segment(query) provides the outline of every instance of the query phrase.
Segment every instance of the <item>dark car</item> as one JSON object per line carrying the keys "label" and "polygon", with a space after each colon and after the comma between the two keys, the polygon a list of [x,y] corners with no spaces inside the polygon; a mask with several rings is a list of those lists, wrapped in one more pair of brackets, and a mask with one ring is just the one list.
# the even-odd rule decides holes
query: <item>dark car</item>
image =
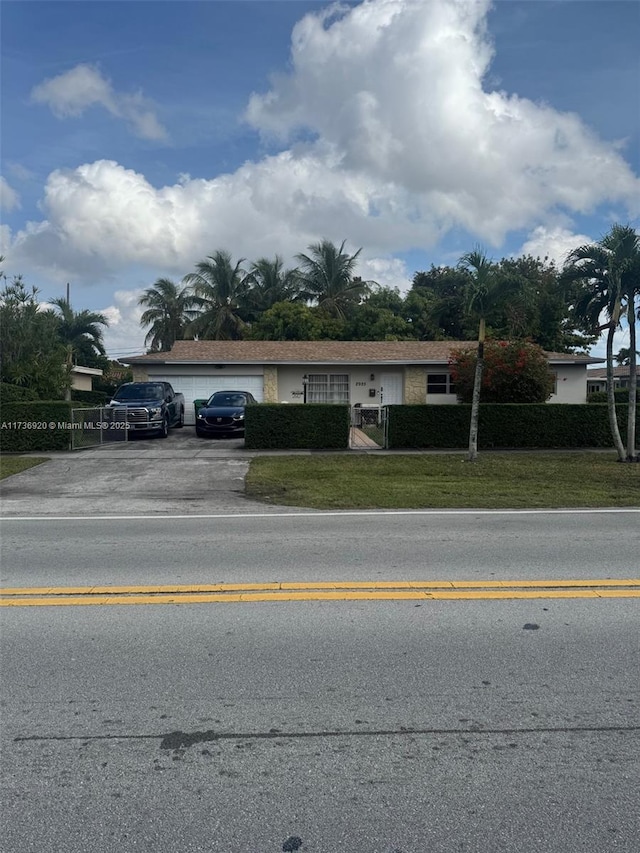
{"label": "dark car", "polygon": [[243,391],[218,391],[212,395],[205,405],[198,410],[196,421],[196,435],[201,436],[235,436],[244,435],[245,427],[245,405],[258,403],[251,393]]}

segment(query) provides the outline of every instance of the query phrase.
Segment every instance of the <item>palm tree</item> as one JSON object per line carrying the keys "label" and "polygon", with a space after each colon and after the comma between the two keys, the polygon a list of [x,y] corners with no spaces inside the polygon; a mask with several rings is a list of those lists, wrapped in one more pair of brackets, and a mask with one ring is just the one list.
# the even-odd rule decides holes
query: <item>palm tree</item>
{"label": "palm tree", "polygon": [[300,274],[298,268],[283,270],[283,259],[277,254],[274,260],[262,258],[252,263],[249,275],[250,288],[248,299],[253,314],[259,316],[275,304],[281,302],[294,302],[299,300],[301,287]]}
{"label": "palm tree", "polygon": [[[614,356],[616,362],[618,366],[626,366],[630,364],[630,355],[631,351],[630,348],[621,348]],[[640,351],[636,351],[636,355],[640,355]]]}
{"label": "palm tree", "polygon": [[[57,318],[57,334],[60,341],[66,348],[67,356],[67,370],[70,375],[71,367],[78,364],[88,367],[104,366],[106,362],[106,357],[101,326],[108,327],[109,323],[105,315],[85,310],[76,313],[72,308],[68,299],[61,297],[52,300],[52,304],[57,308],[59,313],[52,311],[48,312]],[[71,400],[71,389],[70,384],[66,390],[66,399]]]}
{"label": "palm tree", "polygon": [[101,326],[108,327],[109,322],[104,314],[83,310],[79,312],[75,312],[66,298],[57,298],[52,300],[52,304],[58,309],[58,335],[62,343],[70,348],[73,363],[81,362],[86,366],[98,363],[100,359],[106,357]]}
{"label": "palm tree", "polygon": [[185,286],[181,288],[168,278],[158,278],[154,285],[146,290],[138,300],[138,304],[146,308],[139,322],[142,327],[151,326],[145,338],[145,344],[150,346],[152,351],[167,351],[171,349],[176,340],[182,340],[187,326],[194,316],[194,305],[193,296]]}
{"label": "palm tree", "polygon": [[251,281],[246,271],[240,268],[245,259],[240,259],[234,267],[230,253],[219,250],[196,264],[196,271],[185,276],[184,281],[192,287],[194,305],[201,311],[190,324],[189,331],[204,339],[225,340],[236,340],[241,338],[249,316],[248,299]]}
{"label": "palm tree", "polygon": [[468,461],[475,462],[477,458],[478,428],[481,385],[484,362],[484,346],[486,334],[486,320],[488,315],[504,304],[507,297],[515,297],[522,291],[523,283],[521,279],[501,276],[498,267],[488,259],[485,252],[479,246],[459,259],[458,268],[467,272],[470,278],[465,295],[465,314],[469,317],[474,317],[478,322],[478,344],[470,423]]}
{"label": "palm tree", "polygon": [[[636,403],[636,319],[635,296],[639,292],[640,248],[638,235],[631,227],[615,224],[599,243],[579,246],[568,255],[562,275],[563,280],[583,282],[583,292],[577,301],[574,309],[577,316],[591,323],[592,327],[600,331],[607,329],[606,351],[607,401],[611,433],[619,461],[635,461]],[[625,302],[630,334],[630,384],[626,450],[623,444],[617,420],[613,373],[614,367],[613,342],[615,333],[625,310]],[[599,326],[602,313],[607,317],[607,322]]]}
{"label": "palm tree", "polygon": [[314,301],[322,312],[333,318],[344,319],[376,282],[365,281],[353,275],[361,249],[351,256],[343,252],[345,241],[338,248],[330,241],[324,239],[320,242],[309,246],[310,255],[300,254],[296,256],[302,267],[301,275],[302,285],[301,297],[309,301]]}

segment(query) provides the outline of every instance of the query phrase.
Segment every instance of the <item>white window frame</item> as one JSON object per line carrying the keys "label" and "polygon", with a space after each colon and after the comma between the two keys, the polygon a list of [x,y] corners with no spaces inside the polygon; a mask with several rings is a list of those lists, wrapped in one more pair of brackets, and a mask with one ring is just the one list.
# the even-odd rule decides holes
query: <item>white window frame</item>
{"label": "white window frame", "polygon": [[308,374],[307,397],[307,403],[349,404],[349,393],[350,389],[349,374],[328,374]]}

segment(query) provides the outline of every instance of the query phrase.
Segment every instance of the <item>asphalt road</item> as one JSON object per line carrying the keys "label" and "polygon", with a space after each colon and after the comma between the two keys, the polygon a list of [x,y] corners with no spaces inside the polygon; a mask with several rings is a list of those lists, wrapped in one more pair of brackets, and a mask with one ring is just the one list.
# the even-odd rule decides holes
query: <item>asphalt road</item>
{"label": "asphalt road", "polygon": [[0,582],[4,587],[81,584],[143,584],[275,581],[494,579],[637,577],[640,566],[640,510],[565,512],[456,511],[328,513],[279,513],[275,507],[268,512],[159,518],[99,517],[4,519],[0,522]]}
{"label": "asphalt road", "polygon": [[[2,607],[2,740],[3,802],[0,849],[16,853],[126,853],[130,851],[268,853],[295,848],[313,853],[437,853],[535,850],[562,853],[640,850],[640,643],[638,598],[554,599],[541,597],[524,600],[432,601],[314,601],[218,604]],[[275,513],[197,518],[46,518],[2,520],[2,586],[358,580],[511,580],[638,577],[638,511],[572,513]]]}
{"label": "asphalt road", "polygon": [[[373,600],[166,604],[154,593],[141,603],[80,606],[100,599],[82,594],[68,607],[37,597],[0,609],[2,694],[2,800],[0,850],[10,853],[195,853],[274,853],[296,849],[316,853],[502,853],[528,849],[541,853],[640,852],[640,633],[638,629],[640,598],[551,598],[547,589],[532,587],[527,600],[497,600],[491,587],[482,600]],[[421,581],[472,582],[481,596],[487,583],[564,582],[564,594],[582,594],[565,582],[639,577],[640,510],[567,512],[399,512],[323,513],[247,503],[241,488],[248,458],[230,444],[170,440],[64,455],[0,484],[4,517],[0,522],[0,586],[21,588],[78,586],[367,582]]]}
{"label": "asphalt road", "polygon": [[640,834],[640,753],[638,599],[537,601],[280,603],[167,606],[5,608],[2,614],[3,740],[2,851],[92,853],[219,851],[223,853],[269,853],[296,848],[314,853],[436,853],[534,850],[538,853],[637,851]]}

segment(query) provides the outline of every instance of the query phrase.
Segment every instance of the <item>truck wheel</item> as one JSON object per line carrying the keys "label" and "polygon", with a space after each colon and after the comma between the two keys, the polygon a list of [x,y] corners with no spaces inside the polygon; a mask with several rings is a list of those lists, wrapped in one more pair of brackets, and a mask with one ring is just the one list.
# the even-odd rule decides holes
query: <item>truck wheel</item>
{"label": "truck wheel", "polygon": [[163,419],[162,426],[161,430],[159,434],[159,437],[164,439],[168,437],[169,431],[169,421],[167,415]]}
{"label": "truck wheel", "polygon": [[184,416],[184,409],[182,408],[181,407],[179,420],[178,422],[175,426],[175,428],[183,428],[185,423]]}

